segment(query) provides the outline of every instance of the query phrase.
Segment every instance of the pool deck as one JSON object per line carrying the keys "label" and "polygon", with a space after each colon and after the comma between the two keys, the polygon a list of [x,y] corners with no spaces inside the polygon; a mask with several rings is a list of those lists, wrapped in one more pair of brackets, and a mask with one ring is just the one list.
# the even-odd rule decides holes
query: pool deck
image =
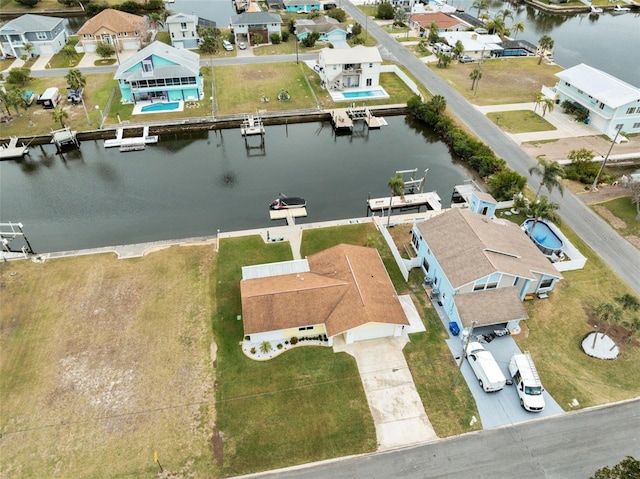
{"label": "pool deck", "polygon": [[[158,101],[154,102],[150,101],[138,101],[134,106],[133,110],[132,115],[145,114],[152,114],[161,112],[166,111],[176,112],[183,111],[185,106],[185,102],[181,100],[176,101]],[[142,108],[152,105],[159,105],[163,103],[172,104],[178,103],[178,107],[170,110],[166,110],[142,111]]]}

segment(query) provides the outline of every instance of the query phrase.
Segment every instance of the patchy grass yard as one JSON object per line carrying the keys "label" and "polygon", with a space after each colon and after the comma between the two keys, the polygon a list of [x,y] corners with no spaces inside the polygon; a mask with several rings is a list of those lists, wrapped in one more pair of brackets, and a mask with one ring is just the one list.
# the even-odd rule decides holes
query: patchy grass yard
{"label": "patchy grass yard", "polygon": [[613,227],[616,231],[630,242],[640,249],[640,221],[637,220],[637,210],[635,205],[631,203],[631,199],[627,196],[608,201],[597,205],[590,206]]}
{"label": "patchy grass yard", "polygon": [[528,110],[522,110],[518,111],[512,111],[490,112],[485,115],[504,131],[511,134],[520,133],[556,130],[556,127],[551,124],[538,114]]}
{"label": "patchy grass yard", "polygon": [[[481,105],[508,104],[513,103],[534,102],[537,94],[543,85],[550,86],[557,84],[556,73],[563,69],[557,65],[537,64],[537,57],[525,57],[523,58],[502,58],[485,60],[480,68],[479,63],[453,63],[447,68],[438,68],[434,63],[428,66],[469,101],[474,104]],[[479,68],[482,70],[482,76],[475,97],[472,89],[472,81],[469,76],[472,71]]]}
{"label": "patchy grass yard", "polygon": [[0,387],[1,477],[155,477],[159,467],[152,461],[156,450],[167,475],[174,477],[212,477],[216,472],[211,445],[215,415],[210,320],[212,312],[212,278],[215,272],[215,254],[210,246],[174,247],[140,259],[119,260],[113,255],[99,255],[53,260],[42,263],[20,261],[0,264],[0,342]]}
{"label": "patchy grass yard", "polygon": [[376,443],[374,426],[354,359],[345,353],[335,354],[331,348],[317,347],[297,348],[266,362],[256,362],[244,356],[239,345],[243,335],[242,322],[236,319],[241,312],[239,284],[241,277],[241,266],[293,259],[288,243],[265,244],[259,236],[221,240],[217,273],[217,313],[213,318],[213,329],[218,341],[218,378],[217,401],[218,423],[222,438],[219,459],[223,462],[223,475],[236,475],[346,455],[374,451]]}

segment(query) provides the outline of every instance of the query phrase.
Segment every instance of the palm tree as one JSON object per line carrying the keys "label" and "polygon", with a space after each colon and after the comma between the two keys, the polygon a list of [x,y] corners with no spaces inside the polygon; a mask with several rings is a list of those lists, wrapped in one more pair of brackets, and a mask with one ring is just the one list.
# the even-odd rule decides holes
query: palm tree
{"label": "palm tree", "polygon": [[159,30],[159,27],[164,27],[164,23],[163,23],[166,18],[165,16],[164,19],[162,14],[157,12],[151,12],[148,16],[149,23],[151,27],[155,30]]}
{"label": "palm tree", "polygon": [[496,15],[493,19],[486,23],[486,27],[490,32],[498,35],[502,38],[509,34],[509,30],[506,26],[504,19]]}
{"label": "palm tree", "polygon": [[543,118],[548,110],[550,112],[554,110],[555,103],[553,99],[546,97],[545,97],[542,102],[542,116]]}
{"label": "palm tree", "polygon": [[456,58],[458,58],[463,54],[464,50],[464,46],[462,42],[463,41],[457,40],[453,49],[453,53],[455,54]]}
{"label": "palm tree", "polygon": [[272,349],[271,343],[268,341],[263,341],[260,345],[260,351],[264,354],[268,354]]}
{"label": "palm tree", "polygon": [[65,77],[67,82],[70,89],[77,90],[84,87],[86,84],[86,79],[83,75],[81,71],[77,69],[70,69]]}
{"label": "palm tree", "polygon": [[476,68],[469,75],[472,80],[472,90],[474,90],[474,97],[477,90],[477,86],[479,82],[479,81],[482,77],[482,72],[480,69]]}
{"label": "palm tree", "polygon": [[615,297],[615,300],[620,303],[620,304],[624,310],[636,311],[640,310],[640,301],[636,296],[626,293],[621,296]]}
{"label": "palm tree", "polygon": [[610,349],[610,351],[620,344],[624,339],[630,340],[640,329],[640,318],[636,316],[632,320],[628,321],[623,321],[622,323],[625,328],[627,328],[629,334],[627,336],[623,336],[617,341],[615,343]]}
{"label": "palm tree", "polygon": [[540,65],[544,56],[545,52],[553,50],[554,45],[554,41],[551,37],[547,35],[543,35],[539,40],[538,46],[539,54],[539,58],[538,65]]}
{"label": "palm tree", "polygon": [[532,203],[535,203],[543,186],[546,186],[550,193],[556,187],[562,196],[563,194],[563,186],[561,182],[561,179],[564,172],[563,168],[556,161],[540,159],[537,165],[530,168],[529,170],[529,174],[535,174],[541,177],[541,180]]}
{"label": "palm tree", "polygon": [[60,122],[62,128],[65,128],[64,120],[68,118],[69,118],[69,114],[65,111],[61,105],[56,105],[51,112],[51,115],[55,123],[56,122]]}
{"label": "palm tree", "polygon": [[441,115],[446,109],[446,105],[447,105],[445,97],[441,95],[436,95],[427,103],[427,107],[436,115]]}
{"label": "palm tree", "polygon": [[512,25],[511,30],[514,34],[513,38],[515,39],[518,33],[522,33],[525,31],[525,27],[524,22],[520,21]]}
{"label": "palm tree", "polygon": [[392,205],[393,197],[399,195],[403,197],[405,189],[405,184],[403,180],[402,175],[398,173],[390,179],[387,186],[390,188],[390,202],[389,206],[387,228],[390,224],[390,220],[392,211]]}
{"label": "palm tree", "polygon": [[528,208],[527,213],[533,217],[533,222],[528,232],[528,236],[531,237],[537,223],[541,220],[546,220],[558,224],[560,223],[560,219],[556,212],[559,208],[558,204],[550,202],[549,201],[547,196],[542,196],[538,201],[530,204]]}
{"label": "palm tree", "polygon": [[631,203],[636,206],[636,221],[640,221],[640,181],[633,181],[628,184],[627,187],[630,191],[631,195]]}
{"label": "palm tree", "polygon": [[496,17],[499,17],[503,19],[501,20],[507,20],[505,19],[509,18],[513,20],[513,13],[511,10],[507,9],[504,9],[497,12]]}
{"label": "palm tree", "polygon": [[22,104],[23,100],[22,95],[23,91],[19,87],[15,86],[6,91],[5,103],[9,106],[13,106],[15,108],[17,116],[20,117],[21,115],[18,107]]}
{"label": "palm tree", "polygon": [[537,107],[541,105],[545,97],[543,93],[540,92],[536,94],[535,104],[534,109],[534,113],[536,112],[537,108]]}
{"label": "palm tree", "polygon": [[478,11],[478,17],[480,14],[481,10],[487,10],[488,6],[488,4],[487,0],[475,0],[471,8],[476,8]]}
{"label": "palm tree", "polygon": [[[598,333],[605,322],[612,324],[620,321],[622,317],[622,308],[614,303],[608,302],[601,302],[595,307],[593,311],[596,317],[597,323],[597,329],[594,335],[594,339],[592,345],[592,349],[595,348]],[[603,338],[604,334],[602,334]]]}

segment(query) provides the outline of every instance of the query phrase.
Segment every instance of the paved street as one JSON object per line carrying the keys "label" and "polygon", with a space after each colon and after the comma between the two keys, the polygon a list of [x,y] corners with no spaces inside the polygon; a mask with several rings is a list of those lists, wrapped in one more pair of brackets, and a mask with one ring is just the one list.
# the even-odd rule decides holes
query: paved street
{"label": "paved street", "polygon": [[415,447],[383,453],[353,457],[246,476],[256,478],[302,479],[321,478],[333,479],[376,478],[394,479],[469,478],[586,479],[602,466],[615,464],[628,455],[640,457],[640,398],[635,400],[566,414],[562,416],[519,424],[514,426],[471,433]]}

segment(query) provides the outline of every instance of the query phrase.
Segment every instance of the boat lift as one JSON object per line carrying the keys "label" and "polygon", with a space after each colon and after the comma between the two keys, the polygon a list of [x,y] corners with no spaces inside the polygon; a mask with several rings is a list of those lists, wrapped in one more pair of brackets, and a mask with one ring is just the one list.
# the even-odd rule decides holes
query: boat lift
{"label": "boat lift", "polygon": [[[426,182],[427,172],[428,174],[428,168],[424,170],[423,178],[414,179],[414,177],[417,173],[418,169],[414,168],[415,169],[403,170],[397,170],[395,173],[403,176],[403,180],[405,187],[405,193],[414,193],[417,188],[420,194],[424,192],[424,186]],[[404,180],[404,174],[411,174],[408,180]]]}
{"label": "boat lift", "polygon": [[[23,225],[20,223],[13,223],[9,222],[7,223],[0,223],[0,242],[2,245],[2,251],[10,253],[22,253],[26,259],[30,255],[34,255],[35,253],[22,229]],[[12,247],[11,242],[18,237],[22,238],[24,244],[19,250]]]}

